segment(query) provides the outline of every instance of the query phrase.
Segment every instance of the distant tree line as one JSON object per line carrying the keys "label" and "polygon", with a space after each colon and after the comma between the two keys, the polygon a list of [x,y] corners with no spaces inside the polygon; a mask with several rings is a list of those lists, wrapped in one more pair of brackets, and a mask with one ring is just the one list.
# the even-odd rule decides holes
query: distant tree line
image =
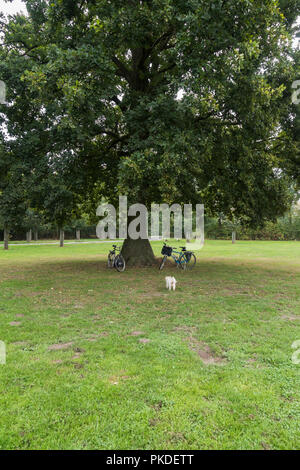
{"label": "distant tree line", "polygon": [[[40,226],[39,230],[35,231],[26,230],[25,228],[21,227],[16,227],[10,231],[9,238],[9,242],[16,241],[20,241],[25,240],[29,241],[50,240],[58,240],[60,237],[60,232],[58,228],[53,225],[49,224],[45,224]],[[74,227],[66,226],[64,230],[64,237],[66,240],[83,239],[92,239],[96,238],[95,225],[89,225],[87,224],[78,231]],[[0,240],[3,241],[4,237],[4,231],[0,227]]]}
{"label": "distant tree line", "polygon": [[[267,221],[263,226],[257,227],[251,227],[244,225],[239,221],[235,222],[222,215],[218,217],[205,217],[205,238],[212,239],[228,240],[233,238],[239,240],[300,240],[300,208],[292,208],[285,216],[281,217],[274,221]],[[19,240],[36,241],[44,239],[51,239],[56,240],[60,239],[60,229],[53,223],[44,221],[43,218],[34,217],[30,216],[21,223],[15,225],[9,235],[9,241]],[[96,224],[91,222],[91,220],[86,216],[80,219],[74,220],[64,226],[64,239],[96,239]],[[4,231],[0,221],[0,240],[3,241],[4,237]],[[174,219],[171,217],[170,227],[171,231],[171,236],[173,236],[173,225]]]}
{"label": "distant tree line", "polygon": [[220,221],[216,218],[207,218],[205,226],[205,236],[209,239],[232,239],[233,233],[235,231],[237,240],[300,240],[300,211],[293,214],[288,214],[274,222],[270,221],[266,222],[264,226],[253,228],[237,224],[233,227],[232,222],[226,219]]}

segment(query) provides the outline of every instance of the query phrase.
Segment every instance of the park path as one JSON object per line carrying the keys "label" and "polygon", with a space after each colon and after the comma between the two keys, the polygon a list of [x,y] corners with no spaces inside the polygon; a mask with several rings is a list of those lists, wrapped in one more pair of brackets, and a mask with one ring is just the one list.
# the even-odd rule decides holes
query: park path
{"label": "park path", "polygon": [[[76,241],[64,242],[64,245],[72,245],[91,244],[112,243],[116,243],[124,240],[102,240],[100,241]],[[40,246],[55,245],[59,245],[59,241],[55,242],[51,242],[39,243],[35,242],[17,243],[9,243],[9,246]],[[3,245],[3,243],[0,244]]]}

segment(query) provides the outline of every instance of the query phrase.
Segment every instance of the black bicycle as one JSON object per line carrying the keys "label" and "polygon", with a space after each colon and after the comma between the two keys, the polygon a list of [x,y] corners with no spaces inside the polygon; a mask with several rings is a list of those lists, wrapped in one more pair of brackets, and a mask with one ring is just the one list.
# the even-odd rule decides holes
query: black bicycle
{"label": "black bicycle", "polygon": [[193,252],[187,251],[185,247],[180,247],[182,251],[177,251],[177,248],[172,247],[164,243],[161,253],[163,256],[159,269],[162,270],[168,257],[172,257],[175,262],[176,266],[185,269],[192,269],[196,263],[196,257]]}
{"label": "black bicycle", "polygon": [[117,271],[122,272],[125,270],[126,264],[125,266],[125,261],[123,257],[120,253],[121,249],[121,247],[117,247],[117,245],[113,245],[113,250],[110,250],[109,254],[108,255],[108,268],[115,268]]}

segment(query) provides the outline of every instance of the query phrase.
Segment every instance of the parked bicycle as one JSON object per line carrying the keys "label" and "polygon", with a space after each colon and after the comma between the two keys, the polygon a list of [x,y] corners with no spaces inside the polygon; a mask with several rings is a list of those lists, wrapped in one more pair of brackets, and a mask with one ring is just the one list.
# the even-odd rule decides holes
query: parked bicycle
{"label": "parked bicycle", "polygon": [[120,254],[121,248],[116,245],[113,245],[113,250],[110,250],[109,254],[108,255],[108,268],[115,268],[117,271],[122,272],[125,270],[125,261],[122,255]]}
{"label": "parked bicycle", "polygon": [[190,251],[187,251],[185,247],[180,247],[181,251],[177,251],[177,247],[168,246],[165,242],[161,252],[163,256],[159,269],[162,270],[165,264],[168,257],[172,258],[177,266],[183,269],[191,269],[195,266],[196,262],[196,257],[194,253]]}

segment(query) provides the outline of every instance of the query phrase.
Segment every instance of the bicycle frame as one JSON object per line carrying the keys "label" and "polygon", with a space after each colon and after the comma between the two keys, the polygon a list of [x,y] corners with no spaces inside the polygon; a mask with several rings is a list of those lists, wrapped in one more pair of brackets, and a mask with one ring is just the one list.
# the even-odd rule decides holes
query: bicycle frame
{"label": "bicycle frame", "polygon": [[[182,251],[178,252],[180,251],[173,250],[171,256],[177,265],[181,265],[186,263],[185,259],[183,255],[184,252]],[[174,256],[173,253],[177,254],[179,256]]]}
{"label": "bicycle frame", "polygon": [[110,250],[110,254],[116,256],[119,252],[120,254],[121,249],[120,247],[116,247],[114,250]]}
{"label": "bicycle frame", "polygon": [[121,247],[113,245],[113,250],[110,250],[108,256],[108,260],[107,262],[108,268],[116,268],[117,271],[122,272],[125,270],[126,263],[120,252],[121,252]]}

